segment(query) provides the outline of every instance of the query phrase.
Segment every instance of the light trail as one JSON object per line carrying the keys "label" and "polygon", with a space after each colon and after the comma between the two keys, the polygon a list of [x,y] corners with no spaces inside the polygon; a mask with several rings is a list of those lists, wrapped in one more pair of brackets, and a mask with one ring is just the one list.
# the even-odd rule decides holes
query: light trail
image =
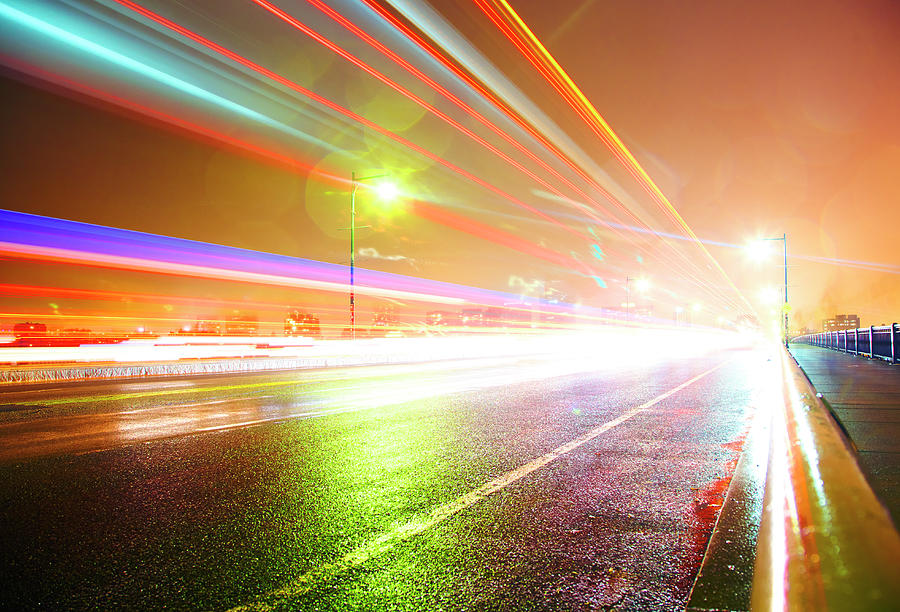
{"label": "light trail", "polygon": [[[35,260],[60,262],[179,276],[243,282],[281,287],[298,287],[343,295],[347,292],[347,274],[344,266],[217,245],[9,211],[0,210],[0,221],[7,230],[0,245],[0,253]],[[522,299],[518,295],[364,269],[359,269],[358,294],[431,304],[508,307]],[[553,305],[537,301],[534,306],[542,312],[576,313],[585,321],[605,319],[603,310],[581,307],[576,312],[570,304]]]}
{"label": "light trail", "polygon": [[[68,79],[62,76],[42,70],[35,66],[22,63],[7,57],[1,57],[9,65],[15,66],[24,72],[40,76],[46,80],[110,103],[153,118],[160,121],[252,154],[265,161],[269,161],[296,173],[302,171],[322,182],[339,186],[348,190],[350,181],[331,172],[326,172],[296,158],[280,154],[268,149],[162,112],[157,110]],[[541,258],[568,268],[581,263],[566,256],[516,237],[508,238],[508,234],[452,213],[439,214],[439,210],[423,201],[412,204],[414,209],[434,211],[428,218],[432,222],[441,223],[441,219],[453,219],[455,223],[446,226],[528,254],[540,253]],[[479,230],[473,231],[476,226]]]}
{"label": "light trail", "polygon": [[[475,134],[424,100],[387,78],[341,48],[267,0],[251,0],[293,27],[320,43],[377,79],[439,117],[542,185],[558,196],[564,197],[562,192],[516,162]],[[508,141],[517,145],[520,150],[524,150],[535,159],[539,159],[505,133],[439,85],[398,56],[363,32],[319,0],[307,0],[312,4],[334,19],[339,23],[427,84]],[[588,214],[593,221],[612,229],[627,228],[631,227],[618,223],[612,224],[598,217],[590,207],[573,200],[565,200]],[[594,205],[600,207],[598,203],[550,168],[545,166],[552,172]],[[720,297],[718,293],[711,293],[716,297]],[[128,2],[131,0],[116,0]]]}
{"label": "light trail", "polygon": [[[618,207],[636,222],[641,222],[629,209],[547,138],[492,92],[448,59],[385,9],[371,0],[359,0],[366,6],[405,37],[412,44],[430,56],[443,67],[489,103],[499,112],[539,143],[612,204]],[[417,70],[413,75],[422,78]]]}
{"label": "light trail", "polygon": [[268,126],[306,142],[337,152],[337,148],[308,134],[276,120],[264,114],[216,94],[163,71],[91,41],[26,13],[4,3],[0,2],[0,15],[11,21],[66,45],[94,56],[202,101],[225,109],[231,112],[260,124]]}
{"label": "light trail", "polygon": [[[413,211],[422,218],[490,241],[495,244],[502,245],[558,265],[564,268],[571,265],[572,259],[556,252],[536,245],[513,234],[496,229],[471,219],[451,212],[445,209],[423,202],[413,202]],[[578,266],[584,270],[586,266]]]}
{"label": "light trail", "polygon": [[[299,85],[272,72],[128,0],[113,0],[120,4],[265,76],[345,116],[358,121],[439,163],[522,208],[587,241],[589,237],[552,218],[538,209],[519,200],[487,182],[403,138]],[[229,109],[238,111],[245,108],[158,70],[84,39],[8,6],[0,2],[0,14],[21,24],[102,58],[126,67],[160,82],[194,94],[199,98],[216,102]],[[276,160],[289,167],[310,168],[309,164],[303,164],[292,158],[268,151],[256,146],[138,105],[128,104],[126,106],[176,124]],[[564,268],[578,268],[589,276],[597,275],[585,263],[566,256],[560,256],[566,260]],[[247,108],[250,117],[275,127],[277,122],[262,121],[263,115]],[[344,184],[349,182],[326,173],[323,177]],[[295,135],[300,134],[292,128],[286,132]],[[102,96],[108,99],[122,100],[113,96]],[[560,257],[554,257],[551,261],[560,261]]]}
{"label": "light trail", "polygon": [[[399,66],[448,100],[529,158],[567,187],[598,208],[605,210],[598,202],[519,141],[487,119],[487,118],[433,79],[348,20],[339,13],[320,0],[308,0],[308,2]],[[271,3],[266,0],[251,0],[293,26],[317,40],[322,37]],[[486,98],[500,111],[520,127],[530,127],[497,100]],[[613,227],[604,220],[597,216],[591,208],[576,201],[569,201],[586,213],[595,221],[607,227]],[[560,191],[515,162],[511,162],[525,173],[550,189],[558,195],[563,195]],[[508,158],[469,130],[461,127],[465,133],[504,158]],[[428,46],[420,46],[423,50],[445,66],[452,66]],[[409,97],[443,118],[445,115],[419,97]],[[546,143],[549,151],[574,168],[570,160]],[[624,207],[610,194],[600,187],[601,193],[614,204]],[[526,129],[532,136],[539,136],[533,129]],[[322,42],[331,49],[334,43]],[[332,49],[344,56],[343,50]],[[395,20],[390,20],[391,24],[397,27]],[[416,38],[409,38],[412,42],[416,43]],[[384,76],[379,74],[379,81]],[[406,33],[405,27],[401,32]]]}
{"label": "light trail", "polygon": [[[292,91],[336,114],[373,130],[377,133],[457,174],[466,180],[493,193],[514,205],[530,213],[540,221],[547,223],[579,238],[592,249],[603,254],[603,259],[615,258],[619,249],[616,241],[604,242],[601,251],[598,237],[575,229],[538,207],[529,204],[447,160],[436,155],[407,139],[368,120],[356,113],[243,56],[171,20],[166,19],[131,0],[110,0],[123,8],[116,14],[125,14],[132,11],[173,33],[176,39],[183,38],[190,42],[190,50],[205,52],[200,47],[224,58],[229,63],[234,63],[279,86]],[[78,35],[75,29],[68,33],[56,25],[42,21],[37,17],[26,18],[24,11],[18,11],[5,3],[0,3],[5,17],[37,32],[54,39],[61,44],[72,46],[103,61],[108,62],[147,78],[151,81],[192,96],[198,100],[218,105],[229,112],[255,120],[266,116],[248,105],[229,100],[217,93],[203,89],[191,89],[191,84],[175,70],[170,74],[136,58],[129,58],[115,49],[106,49],[99,44]],[[582,211],[591,222],[595,222],[612,231],[619,238],[643,233],[652,234],[657,238],[666,238],[661,233],[649,228],[645,230],[637,226],[613,222],[600,218],[588,204],[563,197],[558,186],[550,183],[504,153],[477,134],[396,82],[391,80],[329,39],[307,27],[303,26],[302,31],[371,76],[398,93],[404,94],[415,102],[424,104],[426,109],[447,122],[454,129],[460,130],[475,142],[484,146],[516,169],[523,172],[562,201]],[[502,247],[508,248],[548,262],[563,270],[574,271],[583,276],[596,279],[601,287],[606,286],[601,277],[607,275],[598,273],[589,263],[595,263],[589,256],[585,261],[574,251],[569,255],[530,241],[480,222],[438,208],[427,202],[414,202],[411,208],[421,217],[453,229],[464,232]],[[244,142],[211,129],[128,100],[114,94],[101,92],[85,84],[65,83],[65,79],[57,75],[53,81],[81,92],[189,131],[275,162],[299,173],[304,171],[324,181],[343,186],[347,186],[347,179],[338,177],[332,172],[322,172],[306,161],[276,152],[252,143]],[[533,161],[541,163],[544,170],[548,171],[567,188],[574,188],[573,193],[584,194],[580,188],[529,148],[467,104],[433,79],[428,78],[424,82],[459,108],[469,114],[482,125],[514,146]],[[125,260],[117,259],[118,255],[107,253],[100,256],[79,257],[73,253],[76,249],[46,249],[40,253],[27,247],[17,248],[10,244],[6,244],[7,252],[15,256],[47,261],[72,262],[80,265],[103,266],[126,269]],[[574,168],[582,169],[563,154],[535,129],[487,90],[479,85],[461,70],[457,68],[451,72],[471,87],[473,91],[483,93],[484,99],[493,104],[492,108],[497,110],[538,141],[547,144],[560,160]],[[424,73],[343,17],[320,0],[310,0],[313,6],[340,25],[418,78],[427,77]],[[249,276],[233,269],[222,276],[202,276],[208,271],[199,269],[189,273],[171,266],[175,262],[161,263],[157,261],[152,265],[141,269],[157,273],[188,276],[275,285],[271,278],[261,281],[266,276],[253,276],[254,271],[248,270]],[[322,291],[333,292],[346,285],[344,279],[326,279],[324,285],[315,285],[323,279],[306,278],[305,288],[318,288]],[[699,278],[680,268],[680,260],[666,262],[670,270],[677,269],[687,281],[714,295],[719,295]],[[453,66],[452,62],[431,49],[429,56],[445,66]],[[270,12],[281,10],[267,0],[252,0]],[[281,131],[277,119],[270,117],[271,121],[256,121],[262,125]],[[631,241],[639,252],[651,253],[649,244]],[[390,20],[384,18],[385,23],[399,23],[395,17]],[[410,288],[410,294],[420,294],[414,288]],[[156,32],[162,31],[155,26],[149,26]],[[606,266],[615,265],[614,261],[607,261]],[[171,53],[178,53],[178,48],[172,48]],[[244,113],[241,109],[251,110],[251,114]],[[298,135],[289,132],[285,132],[294,138]],[[237,108],[230,106],[227,102],[237,104]],[[394,295],[393,299],[408,299]],[[431,295],[427,293],[421,294],[423,302],[425,295]],[[469,303],[484,303],[481,301],[473,301]],[[241,70],[242,74],[247,75],[246,70]],[[326,284],[335,280],[337,284]],[[221,69],[215,72],[225,74]],[[25,69],[32,74],[36,71]],[[408,36],[406,40],[415,40]],[[154,258],[136,258],[150,260]],[[389,297],[384,293],[380,297]],[[585,172],[584,177],[590,178]]]}
{"label": "light trail", "polygon": [[[383,8],[369,0],[360,0],[369,8],[392,26],[418,48],[429,55],[488,102],[497,110],[522,129],[596,190],[607,200],[621,210],[636,223],[642,224],[641,220],[620,201],[576,164],[557,147],[498,98],[441,54]],[[610,229],[628,228],[633,226],[621,223],[613,223],[598,218],[590,207],[580,202],[569,199],[568,203],[587,213],[591,219]],[[371,38],[343,18],[338,15],[335,19],[340,18],[340,23],[368,42]],[[615,214],[599,204],[596,200],[576,189],[577,193],[584,195],[585,199],[608,214],[614,219],[618,219]],[[411,73],[428,84],[432,81],[427,76],[413,68],[406,69],[416,71]],[[637,245],[638,249],[649,255],[650,250],[644,245]],[[371,44],[380,50],[384,46],[374,40]],[[316,6],[323,4],[318,0],[308,0]],[[396,55],[387,50],[383,52],[392,58]],[[406,67],[406,63],[398,58],[400,65]],[[470,112],[475,113],[473,108],[466,106]],[[435,89],[443,94],[445,89]],[[445,96],[453,96],[448,91]],[[328,11],[330,16],[334,11]]]}
{"label": "light trail", "polygon": [[[368,119],[248,59],[129,0],[113,0],[119,4],[181,35],[302,95],[321,105],[371,129],[376,132],[437,163],[495,194],[515,205],[528,211],[557,227],[587,242],[591,242],[590,237],[562,223],[539,209],[524,202],[474,174]],[[571,263],[580,268],[586,268],[585,263],[572,259]]]}
{"label": "light trail", "polygon": [[[413,92],[386,76],[322,35],[318,33],[267,0],[250,0],[294,28],[322,45],[390,88],[423,108],[495,155],[514,168],[558,195],[564,195],[558,189],[486,140]],[[481,121],[493,131],[521,150],[530,152],[510,136],[479,115]],[[474,109],[463,106],[462,109],[470,113],[475,113]],[[311,2],[319,9],[326,8],[321,3]],[[115,0],[123,4],[131,4],[130,0]],[[534,159],[540,159],[531,154]],[[597,217],[598,222],[603,222]]]}
{"label": "light trail", "polygon": [[242,153],[246,153],[294,172],[304,171],[321,181],[343,186],[349,183],[347,179],[318,170],[308,161],[292,156],[279,153],[272,150],[208,127],[116,95],[110,92],[91,87],[86,84],[72,80],[62,75],[48,71],[34,65],[6,55],[0,55],[0,62],[25,74],[30,74],[48,82],[89,97],[138,114],[196,135],[214,142],[222,143]]}
{"label": "light trail", "polygon": [[[501,102],[487,90],[469,77],[452,63],[445,59],[429,45],[420,39],[388,12],[367,0],[362,0],[374,11],[397,28],[405,33],[412,39],[417,40],[420,47],[431,55],[454,74],[488,99],[495,101],[499,111],[510,114],[521,126],[523,122]],[[711,297],[715,303],[723,301],[731,307],[735,307],[740,310],[738,303],[722,293],[714,286],[703,281],[704,271],[673,245],[662,239],[664,246],[672,250],[677,257],[677,261],[669,261],[667,265],[676,269],[689,282]],[[390,2],[408,17],[410,17],[409,11],[414,7],[405,2]],[[411,20],[421,27],[423,23],[422,15],[416,13]],[[636,248],[641,252],[651,253],[645,244],[636,244]],[[643,223],[629,209],[628,214],[637,223]],[[582,172],[584,177],[598,187],[597,183],[588,176]],[[534,133],[533,129],[525,123],[523,128],[528,129],[530,133]],[[583,204],[575,202],[569,202],[577,206],[583,206]],[[430,24],[434,27],[440,27],[440,24]],[[443,34],[442,30],[437,34]]]}
{"label": "light trail", "polygon": [[56,287],[10,284],[0,284],[0,294],[9,295],[56,298],[96,301],[121,301],[126,300],[158,304],[167,301],[177,303],[194,305],[199,304],[210,306],[238,306],[246,308],[269,309],[284,310],[284,304],[280,303],[240,300],[215,299],[198,297],[188,297],[169,294],[156,294],[88,289],[75,289],[67,287]]}
{"label": "light trail", "polygon": [[506,0],[490,0],[504,14],[502,15],[490,5],[488,0],[472,0],[482,11],[545,78],[550,85],[562,96],[609,149],[622,165],[654,199],[668,216],[692,238],[694,242],[715,266],[735,293],[749,309],[753,310],[752,306],[736,286],[718,262],[709,252],[648,174],[569,76],[540,42]]}
{"label": "light trail", "polygon": [[[78,37],[67,37],[57,28],[49,24],[42,25],[39,20],[31,19],[18,15],[22,22],[43,32],[52,34],[64,41],[73,44],[132,69],[153,76],[162,82],[179,86],[184,85],[183,81],[176,79],[137,62],[133,62],[114,52],[105,53],[103,49]],[[121,0],[120,3],[144,15],[177,32],[257,71],[275,80],[296,90],[299,86],[268,71],[189,31],[144,9],[138,5],[127,0]],[[570,260],[590,276],[597,276],[581,262]],[[316,101],[323,102],[322,98],[301,87],[300,92],[313,97]],[[523,203],[518,203],[549,220],[549,217]],[[568,228],[557,222],[561,227]],[[216,97],[217,102],[221,98]]]}

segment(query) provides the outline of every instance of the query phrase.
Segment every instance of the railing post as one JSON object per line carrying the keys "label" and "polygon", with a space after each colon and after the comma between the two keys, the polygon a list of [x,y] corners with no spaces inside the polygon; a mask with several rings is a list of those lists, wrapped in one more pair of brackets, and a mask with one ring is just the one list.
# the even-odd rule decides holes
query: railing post
{"label": "railing post", "polygon": [[896,338],[897,324],[892,322],[889,329],[890,337],[890,363],[894,365],[897,361],[897,343]]}
{"label": "railing post", "polygon": [[[846,330],[843,330],[844,344],[843,351],[846,352]],[[840,344],[840,333],[839,331],[838,344],[838,348],[841,349]]]}
{"label": "railing post", "polygon": [[859,354],[859,329],[855,329],[854,331],[855,335],[855,339],[854,354],[857,355]]}
{"label": "railing post", "polygon": [[870,358],[875,358],[874,345],[874,326],[870,325],[869,330],[869,338]]}

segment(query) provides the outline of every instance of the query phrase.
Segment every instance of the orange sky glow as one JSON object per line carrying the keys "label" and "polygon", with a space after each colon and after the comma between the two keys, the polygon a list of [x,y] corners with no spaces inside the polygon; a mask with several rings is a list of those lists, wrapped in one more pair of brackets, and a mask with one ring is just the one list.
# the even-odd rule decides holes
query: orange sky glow
{"label": "orange sky glow", "polygon": [[[783,272],[779,241],[767,261],[750,262],[743,247],[754,239],[787,236],[792,328],[816,328],[836,313],[857,313],[863,326],[900,321],[900,243],[893,235],[900,222],[900,5],[892,1],[674,2],[500,0],[313,2],[279,16],[279,2],[202,3],[192,10],[167,2],[118,0],[96,11],[85,3],[30,13],[30,3],[13,0],[0,16],[3,118],[1,198],[4,209],[347,265],[348,176],[388,168],[401,187],[401,203],[380,207],[366,190],[360,200],[357,266],[522,295],[543,296],[550,288],[571,303],[621,310],[628,278],[650,278],[650,289],[637,299],[659,319],[674,320],[695,305],[695,321],[710,324],[754,311],[762,318],[778,318]],[[345,296],[300,295],[278,288],[55,264],[5,254],[0,263],[6,285],[43,287],[0,296],[0,329],[26,318],[97,327],[155,319],[161,330],[226,311],[251,310],[273,323],[298,304],[335,320],[344,318]],[[515,14],[547,51],[543,60],[513,35],[514,23]],[[366,315],[383,308],[426,308],[361,299]],[[414,37],[444,56],[444,65],[412,41]],[[427,29],[409,7],[428,6]]]}

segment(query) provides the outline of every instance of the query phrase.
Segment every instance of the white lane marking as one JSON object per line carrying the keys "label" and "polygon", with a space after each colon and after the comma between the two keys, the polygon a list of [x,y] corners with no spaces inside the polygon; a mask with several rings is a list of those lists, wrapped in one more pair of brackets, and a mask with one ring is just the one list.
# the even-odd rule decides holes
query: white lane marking
{"label": "white lane marking", "polygon": [[266,423],[283,422],[290,420],[333,415],[364,410],[379,406],[374,406],[360,407],[352,406],[350,407],[338,408],[313,412],[303,412],[280,415],[250,421],[235,423],[229,423],[217,426],[212,426],[195,429],[196,432],[218,431],[255,425]]}
{"label": "white lane marking", "polygon": [[258,399],[254,397],[244,397],[240,398],[231,398],[193,403],[157,406],[123,411],[114,413],[104,413],[93,415],[77,415],[86,417],[95,416],[114,416],[136,414],[151,411],[160,411],[168,409],[189,408],[202,406],[219,404],[248,399]]}
{"label": "white lane marking", "polygon": [[386,552],[402,542],[422,533],[475,504],[486,497],[504,488],[577,448],[696,382],[727,364],[729,359],[656,397],[591,430],[567,443],[525,464],[498,477],[455,500],[437,507],[428,515],[421,518],[415,518],[348,553],[339,560],[302,574],[285,586],[261,595],[257,601],[232,608],[229,612],[248,611],[270,611],[286,600],[300,595],[312,589],[318,581],[327,580]]}

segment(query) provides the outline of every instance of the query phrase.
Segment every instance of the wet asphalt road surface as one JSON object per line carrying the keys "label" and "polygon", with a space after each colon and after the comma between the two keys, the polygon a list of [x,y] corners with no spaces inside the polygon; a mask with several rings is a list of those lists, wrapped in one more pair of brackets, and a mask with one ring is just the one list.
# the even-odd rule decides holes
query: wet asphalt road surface
{"label": "wet asphalt road surface", "polygon": [[4,391],[0,399],[0,609],[518,610],[683,610],[765,381],[760,373],[768,356],[750,349],[616,367],[554,361],[502,359],[134,382],[78,384]]}

